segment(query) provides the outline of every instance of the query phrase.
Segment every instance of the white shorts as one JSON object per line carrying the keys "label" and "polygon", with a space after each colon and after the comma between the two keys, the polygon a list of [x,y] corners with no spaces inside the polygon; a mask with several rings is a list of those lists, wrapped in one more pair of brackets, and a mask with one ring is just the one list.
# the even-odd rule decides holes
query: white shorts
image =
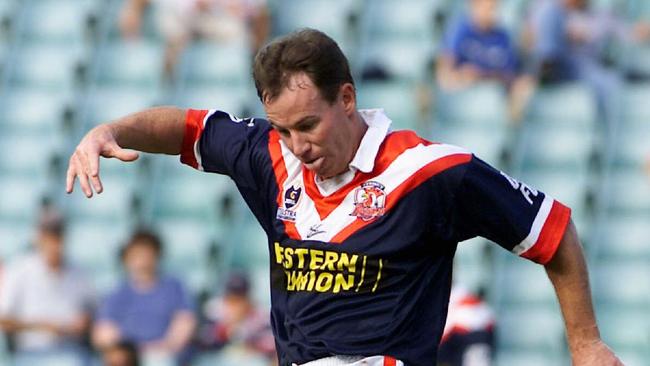
{"label": "white shorts", "polygon": [[294,363],[293,366],[404,366],[403,362],[389,356],[373,356],[369,357],[355,356],[333,356],[312,361],[299,365]]}

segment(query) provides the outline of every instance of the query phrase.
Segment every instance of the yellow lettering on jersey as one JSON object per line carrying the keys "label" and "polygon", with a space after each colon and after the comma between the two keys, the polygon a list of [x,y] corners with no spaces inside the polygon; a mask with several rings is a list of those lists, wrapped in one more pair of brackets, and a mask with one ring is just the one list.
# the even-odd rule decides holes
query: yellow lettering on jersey
{"label": "yellow lettering on jersey", "polygon": [[287,286],[287,290],[292,291],[304,290],[306,286],[308,280],[308,276],[304,273],[299,271],[292,271],[291,273],[287,272],[288,282]]}
{"label": "yellow lettering on jersey", "polygon": [[324,262],[321,266],[320,269],[326,269],[326,268],[330,271],[335,271],[335,265],[338,260],[338,256],[339,257],[337,252],[330,251],[326,251],[325,254],[325,258]]}
{"label": "yellow lettering on jersey", "polygon": [[278,264],[282,264],[283,260],[283,250],[284,248],[277,242],[275,242],[274,246],[275,250],[276,262]]}
{"label": "yellow lettering on jersey", "polygon": [[314,270],[319,269],[320,266],[323,260],[323,251],[319,250],[311,249],[310,252],[311,257],[309,269]]}
{"label": "yellow lettering on jersey", "polygon": [[314,271],[310,271],[309,274],[309,282],[307,287],[307,291],[313,291],[314,287],[314,284],[316,279],[316,275]]}
{"label": "yellow lettering on jersey", "polygon": [[284,265],[284,267],[287,269],[291,269],[293,266],[293,256],[292,256],[294,252],[293,248],[289,247],[288,247],[284,249],[285,258]]}
{"label": "yellow lettering on jersey", "polygon": [[348,275],[346,281],[346,277],[343,274],[339,273],[337,274],[336,274],[333,292],[335,293],[339,293],[342,289],[345,291],[350,290],[354,285],[354,275]]}
{"label": "yellow lettering on jersey", "polygon": [[351,255],[351,257],[349,257],[347,253],[341,253],[340,258],[337,264],[337,269],[343,273],[344,269],[348,269],[350,273],[355,273],[356,271],[356,264],[358,257],[358,255]]}
{"label": "yellow lettering on jersey", "polygon": [[[356,269],[361,255],[335,251],[303,248],[284,247],[277,241],[274,245],[275,263],[282,266],[286,277],[286,291],[309,291],[338,293],[349,291],[359,292],[364,282],[366,274],[366,266],[374,268],[374,259],[370,262],[368,256],[363,256],[363,261],[360,273]],[[376,291],[382,275],[383,260],[378,259],[378,273],[373,285],[371,282],[372,292]]]}
{"label": "yellow lettering on jersey", "polygon": [[296,266],[300,269],[304,269],[305,268],[304,263],[305,255],[309,253],[308,249],[304,248],[296,248],[295,251],[295,253],[298,257],[298,266]]}
{"label": "yellow lettering on jersey", "polygon": [[332,286],[333,278],[334,277],[332,274],[327,272],[322,272],[318,277],[318,279],[316,283],[316,291],[321,292],[328,292]]}

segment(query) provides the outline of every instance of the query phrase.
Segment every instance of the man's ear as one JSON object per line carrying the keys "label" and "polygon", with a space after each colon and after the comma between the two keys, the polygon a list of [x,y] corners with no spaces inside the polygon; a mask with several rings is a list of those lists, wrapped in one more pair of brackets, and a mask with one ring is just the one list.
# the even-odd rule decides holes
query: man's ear
{"label": "man's ear", "polygon": [[356,106],[356,90],[353,84],[349,83],[344,83],[346,84],[341,85],[339,93],[340,93],[340,100],[346,112],[346,114],[350,115],[356,112],[357,107]]}

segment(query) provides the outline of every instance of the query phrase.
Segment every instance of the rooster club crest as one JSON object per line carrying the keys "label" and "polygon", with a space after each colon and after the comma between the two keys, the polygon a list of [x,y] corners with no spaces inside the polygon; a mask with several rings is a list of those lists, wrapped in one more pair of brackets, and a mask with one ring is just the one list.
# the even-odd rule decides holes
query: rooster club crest
{"label": "rooster club crest", "polygon": [[384,186],[380,183],[375,181],[369,181],[362,184],[360,187],[355,190],[354,197],[354,205],[355,207],[353,211],[350,215],[358,217],[365,221],[368,221],[377,217],[383,216],[385,210],[386,194],[384,190]]}
{"label": "rooster club crest", "polygon": [[301,197],[302,187],[296,188],[292,186],[284,192],[284,207],[279,207],[275,218],[282,220],[296,222],[296,213],[293,209],[297,206]]}

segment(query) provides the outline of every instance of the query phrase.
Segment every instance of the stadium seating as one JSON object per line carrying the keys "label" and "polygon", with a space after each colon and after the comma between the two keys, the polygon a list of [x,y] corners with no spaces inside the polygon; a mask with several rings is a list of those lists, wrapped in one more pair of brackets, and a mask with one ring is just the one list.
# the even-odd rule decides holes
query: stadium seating
{"label": "stadium seating", "polygon": [[509,129],[503,88],[499,85],[491,83],[483,83],[474,87],[456,92],[445,92],[439,91],[436,100],[435,122],[433,130],[434,140],[449,143],[463,147],[473,152],[482,159],[499,167],[501,155],[508,141]]}
{"label": "stadium seating", "polygon": [[[389,75],[392,79],[402,81],[414,82],[425,79],[431,72],[431,63],[434,51],[432,42],[423,44],[422,42],[410,39],[382,39],[362,44],[359,51],[358,63],[363,70],[373,67],[379,67]],[[410,57],[403,57],[406,53]]]}
{"label": "stadium seating", "polygon": [[37,89],[53,91],[58,93],[72,91],[74,87],[76,72],[82,63],[83,59],[83,55],[81,51],[77,49],[71,48],[64,49],[59,46],[50,44],[40,45],[21,47],[14,55],[14,62],[12,65],[10,83],[15,86],[26,87]]}
{"label": "stadium seating", "polygon": [[280,34],[285,34],[299,28],[309,27],[321,30],[343,45],[341,48],[346,49],[345,45],[350,43],[349,37],[350,33],[349,19],[356,12],[356,8],[361,2],[357,0],[350,0],[338,1],[336,6],[331,6],[331,2],[327,0],[286,0],[284,1],[276,1],[272,9],[273,17],[273,25],[275,33]]}
{"label": "stadium seating", "polygon": [[475,293],[487,290],[492,282],[491,274],[492,270],[490,261],[493,250],[499,250],[493,246],[497,245],[482,238],[477,237],[458,244],[454,261],[454,273],[453,278],[454,282]]}
{"label": "stadium seating", "polygon": [[211,228],[212,221],[189,218],[171,217],[173,218],[157,218],[154,223],[154,227],[161,235],[164,245],[164,263],[167,270],[183,279],[185,284],[196,294],[212,289],[213,279],[216,273],[215,268],[210,268],[211,264],[209,254],[211,246],[215,244],[214,237]]}
{"label": "stadium seating", "polygon": [[245,86],[197,85],[189,84],[178,91],[178,97],[176,100],[176,105],[186,108],[201,109],[218,109],[229,113],[237,117],[247,117],[250,106],[254,103],[258,103],[257,96],[250,91],[250,89]]}
{"label": "stadium seating", "polygon": [[625,260],[633,258],[642,259],[646,261],[650,260],[650,245],[648,245],[648,238],[650,238],[650,227],[648,223],[647,215],[612,215],[606,220],[608,221],[603,234],[603,244],[600,248],[600,253],[602,257],[612,259]]}
{"label": "stadium seating", "polygon": [[513,349],[537,351],[546,351],[551,354],[561,354],[564,341],[564,329],[562,317],[558,307],[536,307],[527,306],[523,307],[510,307],[507,312],[500,313],[498,317],[499,325],[497,329],[497,343],[502,347],[506,349]]}
{"label": "stadium seating", "polygon": [[85,28],[87,24],[87,17],[90,13],[94,1],[88,0],[29,0],[25,2],[24,17],[20,34],[21,38],[26,42],[31,43],[55,43],[62,47],[71,47],[83,45],[85,34]]}
{"label": "stadium seating", "polygon": [[30,245],[34,234],[33,223],[28,220],[10,220],[3,217],[0,221],[0,261],[4,265],[11,261],[15,257],[25,253],[32,247]]}
{"label": "stadium seating", "polygon": [[107,43],[100,51],[100,55],[98,63],[98,71],[96,81],[99,85],[117,85],[122,87],[129,86],[156,89],[160,87],[161,77],[163,73],[163,47],[160,43],[146,40],[124,41],[119,41],[115,40]]}
{"label": "stadium seating", "polygon": [[[363,82],[358,86],[357,93],[357,104],[360,109],[366,109],[383,108],[388,117],[392,120],[391,129],[395,130],[408,129],[422,129],[421,117],[418,113],[418,107],[416,101],[417,95],[417,91],[412,85],[399,82]],[[397,95],[401,96],[398,98],[394,97]]]}
{"label": "stadium seating", "polygon": [[[30,88],[12,88],[9,93],[4,94],[0,100],[0,134],[5,135],[14,134],[18,135],[23,134],[42,137],[51,136],[55,136],[63,133],[63,119],[66,106],[70,101],[68,96],[63,93],[58,93],[54,95],[50,91]],[[26,108],[26,106],[38,106],[38,108]]]}
{"label": "stadium seating", "polygon": [[217,85],[230,86],[238,86],[247,85],[251,82],[249,76],[250,72],[252,56],[246,43],[237,42],[226,44],[219,44],[203,41],[205,42],[196,42],[190,46],[185,52],[181,66],[181,76],[184,82],[195,86],[198,85],[213,86]]}
{"label": "stadium seating", "polygon": [[404,40],[407,39],[413,39],[418,40],[424,43],[433,43],[435,29],[434,24],[437,7],[439,1],[423,0],[410,0],[406,1],[390,0],[376,0],[368,3],[366,8],[362,14],[363,18],[362,23],[363,28],[362,31],[367,37],[371,38],[370,41],[389,38]]}
{"label": "stadium seating", "polygon": [[78,266],[87,273],[98,293],[102,294],[111,289],[117,282],[120,272],[119,250],[128,238],[130,227],[128,223],[117,223],[101,219],[91,219],[81,218],[72,221],[67,230],[65,245],[66,255],[74,265]]}
{"label": "stadium seating", "polygon": [[[90,127],[102,123],[107,122],[137,111],[154,106],[160,102],[158,92],[155,88],[135,86],[115,85],[117,86],[102,86],[91,89],[87,95],[87,99],[80,111],[85,124]],[[110,104],[110,108],[105,107]]]}

